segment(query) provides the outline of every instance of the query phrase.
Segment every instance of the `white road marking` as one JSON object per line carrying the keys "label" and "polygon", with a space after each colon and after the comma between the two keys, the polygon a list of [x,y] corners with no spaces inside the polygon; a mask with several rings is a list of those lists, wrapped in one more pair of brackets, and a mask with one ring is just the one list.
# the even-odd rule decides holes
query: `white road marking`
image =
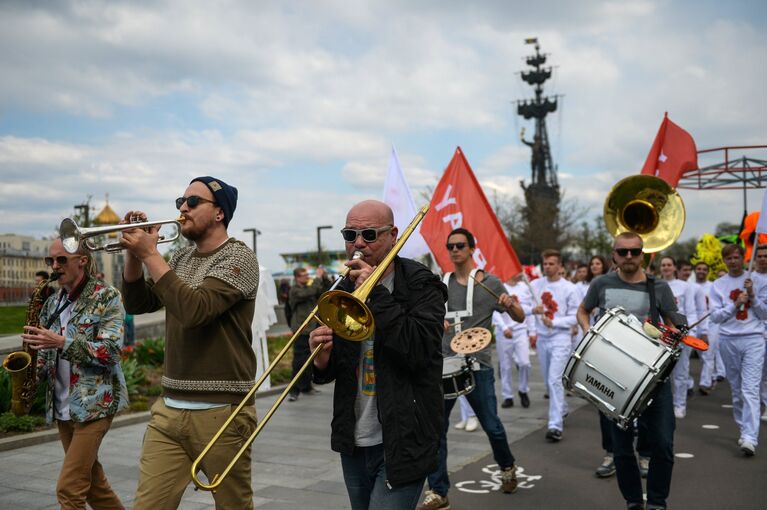
{"label": "white road marking", "polygon": [[703,427],[701,428],[713,430],[721,428],[718,425],[706,424],[701,426]]}
{"label": "white road marking", "polygon": [[677,453],[676,452],[675,457],[683,459],[689,459],[694,457],[694,455],[690,453]]}

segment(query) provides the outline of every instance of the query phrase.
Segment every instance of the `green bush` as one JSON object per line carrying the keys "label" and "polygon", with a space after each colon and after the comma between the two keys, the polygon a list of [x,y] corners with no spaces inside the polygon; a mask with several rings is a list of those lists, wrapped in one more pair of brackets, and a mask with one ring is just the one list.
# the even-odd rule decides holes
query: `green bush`
{"label": "green bush", "polygon": [[10,409],[12,392],[10,375],[8,373],[5,369],[0,369],[0,413],[4,413]]}
{"label": "green bush", "polygon": [[36,428],[45,424],[44,418],[32,415],[16,417],[11,412],[7,412],[0,415],[0,432],[31,432]]}
{"label": "green bush", "polygon": [[162,387],[159,385],[152,385],[154,386],[149,386],[146,390],[146,395],[151,397],[154,396],[160,396],[162,393]]}
{"label": "green bush", "polygon": [[145,380],[144,370],[139,365],[136,359],[125,359],[121,361],[121,365],[129,395],[132,396],[139,393],[139,387]]}
{"label": "green bush", "polygon": [[140,343],[136,343],[130,354],[130,358],[135,359],[139,365],[146,366],[162,366],[164,362],[164,353],[165,351],[164,338],[158,338],[154,339],[146,339]]}

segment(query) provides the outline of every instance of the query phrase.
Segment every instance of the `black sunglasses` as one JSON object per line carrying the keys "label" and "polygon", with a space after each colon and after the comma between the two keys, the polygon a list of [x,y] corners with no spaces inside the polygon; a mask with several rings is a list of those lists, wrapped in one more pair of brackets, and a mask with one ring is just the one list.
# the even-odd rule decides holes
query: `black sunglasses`
{"label": "black sunglasses", "polygon": [[452,251],[454,248],[459,250],[463,250],[467,245],[468,244],[463,242],[460,242],[456,243],[447,243],[446,246],[448,250],[448,251]]}
{"label": "black sunglasses", "polygon": [[61,266],[62,266],[66,265],[69,259],[65,256],[58,256],[54,258],[49,256],[44,258],[44,261],[47,266],[52,267],[54,263],[54,261],[56,262]]}
{"label": "black sunglasses", "polygon": [[341,229],[342,236],[346,242],[351,243],[356,242],[357,236],[361,236],[366,243],[372,243],[376,241],[379,233],[382,233],[392,229],[394,227],[390,225],[385,227],[357,229],[347,228]]}
{"label": "black sunglasses", "polygon": [[210,204],[216,205],[215,201],[203,198],[195,195],[192,195],[188,197],[180,197],[175,200],[176,207],[179,211],[185,202],[187,202],[189,208],[194,208],[202,202],[212,203]]}
{"label": "black sunglasses", "polygon": [[615,248],[616,254],[622,257],[626,257],[630,252],[632,256],[637,257],[642,253],[643,249],[641,248]]}

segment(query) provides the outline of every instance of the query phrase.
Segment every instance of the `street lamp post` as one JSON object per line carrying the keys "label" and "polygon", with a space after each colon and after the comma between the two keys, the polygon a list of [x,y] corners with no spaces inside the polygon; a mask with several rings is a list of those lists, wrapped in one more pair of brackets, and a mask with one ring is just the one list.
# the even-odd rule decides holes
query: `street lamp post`
{"label": "street lamp post", "polygon": [[330,225],[326,225],[324,226],[318,226],[317,229],[317,265],[319,266],[321,263],[321,230],[326,229],[330,229],[333,227]]}
{"label": "street lamp post", "polygon": [[257,254],[257,235],[261,235],[261,231],[255,228],[250,228],[242,230],[245,232],[252,232],[253,240],[253,248],[254,254],[258,255]]}

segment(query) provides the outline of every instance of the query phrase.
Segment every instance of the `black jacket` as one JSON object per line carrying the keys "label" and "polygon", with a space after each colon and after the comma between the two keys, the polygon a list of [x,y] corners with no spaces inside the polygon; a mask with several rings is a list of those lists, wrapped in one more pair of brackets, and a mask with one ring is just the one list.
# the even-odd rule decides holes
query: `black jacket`
{"label": "black jacket", "polygon": [[[378,284],[370,294],[367,304],[375,319],[374,360],[379,421],[382,425],[387,477],[389,485],[396,487],[421,479],[437,469],[440,432],[443,425],[442,363],[441,344],[447,290],[438,277],[420,263],[395,256],[394,291],[391,295],[385,287]],[[335,336],[329,366],[324,372],[314,371],[314,381],[320,384],[335,381],[331,444],[333,451],[352,455],[354,451],[355,407],[358,385],[357,376],[360,354],[360,343],[344,340]]]}

